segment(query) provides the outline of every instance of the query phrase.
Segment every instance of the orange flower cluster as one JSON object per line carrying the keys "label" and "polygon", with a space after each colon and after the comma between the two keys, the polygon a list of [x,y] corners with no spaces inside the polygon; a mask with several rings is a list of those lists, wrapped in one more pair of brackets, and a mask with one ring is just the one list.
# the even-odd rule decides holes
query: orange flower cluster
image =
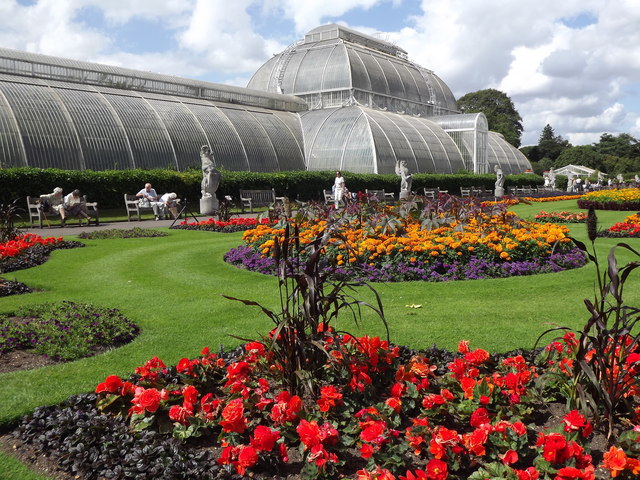
{"label": "orange flower cluster", "polygon": [[[456,220],[433,229],[423,228],[419,220],[412,217],[400,219],[401,227],[394,231],[386,230],[379,226],[372,229],[354,220],[340,229],[340,238],[333,236],[325,250],[325,254],[338,265],[357,262],[373,264],[381,262],[405,261],[412,264],[418,261],[428,262],[440,258],[464,260],[476,255],[491,261],[525,260],[536,257],[544,257],[550,254],[555,243],[568,243],[569,228],[551,223],[538,223],[520,220],[512,212],[501,215],[489,215],[482,212],[464,223]],[[272,256],[276,237],[282,240],[284,229],[266,225],[261,225],[244,233],[243,240],[264,256]],[[300,224],[300,244],[308,245],[329,226],[325,219]]]}
{"label": "orange flower cluster", "polygon": [[539,203],[546,202],[550,202],[566,200],[574,200],[579,199],[583,197],[583,195],[565,195],[550,197],[542,197],[538,198],[530,197],[524,197],[523,199],[529,202],[535,202]]}

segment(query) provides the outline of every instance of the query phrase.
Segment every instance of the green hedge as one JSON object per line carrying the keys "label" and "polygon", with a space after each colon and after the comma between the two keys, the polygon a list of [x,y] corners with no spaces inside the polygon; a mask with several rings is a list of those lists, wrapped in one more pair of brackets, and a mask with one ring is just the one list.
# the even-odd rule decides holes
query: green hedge
{"label": "green hedge", "polygon": [[[76,188],[80,189],[90,201],[98,201],[100,208],[123,208],[123,193],[135,194],[149,181],[159,194],[175,191],[179,197],[195,201],[200,198],[201,171],[197,169],[181,172],[163,169],[149,170],[135,170],[77,171],[23,167],[0,169],[0,202],[6,203],[18,198],[49,193],[58,185],[67,193]],[[218,198],[228,195],[237,200],[240,189],[263,189],[274,188],[278,195],[305,201],[322,199],[322,189],[331,189],[335,175],[334,171],[315,172],[301,171],[266,173],[222,171],[222,180],[217,193]],[[495,174],[474,175],[470,174],[414,174],[412,188],[417,193],[424,187],[437,187],[457,195],[461,186],[475,186],[494,189]],[[358,174],[344,172],[345,181],[348,189],[353,192],[363,191],[367,189],[382,189],[398,194],[401,182],[397,175]],[[542,177],[532,174],[506,175],[505,186],[543,185]]]}

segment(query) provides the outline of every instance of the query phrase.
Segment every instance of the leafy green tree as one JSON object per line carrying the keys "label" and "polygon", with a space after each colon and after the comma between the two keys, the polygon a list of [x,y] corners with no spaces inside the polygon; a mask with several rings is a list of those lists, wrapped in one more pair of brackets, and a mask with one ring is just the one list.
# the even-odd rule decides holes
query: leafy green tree
{"label": "leafy green tree", "polygon": [[554,163],[556,167],[561,167],[569,164],[586,166],[593,169],[600,170],[604,170],[604,155],[600,154],[592,145],[581,145],[567,148],[562,151]]}
{"label": "leafy green tree", "polygon": [[594,147],[597,152],[603,155],[610,155],[619,157],[636,158],[640,157],[640,144],[638,140],[625,132],[616,136],[606,133],[601,135],[599,142],[594,144]]}
{"label": "leafy green tree", "polygon": [[538,141],[538,152],[541,158],[546,157],[554,161],[558,158],[564,149],[571,147],[571,144],[560,136],[556,135],[552,127],[548,123],[543,129]]}
{"label": "leafy green tree", "polygon": [[517,148],[521,145],[521,136],[523,131],[522,118],[515,108],[513,103],[509,96],[504,93],[494,89],[486,89],[466,94],[457,100],[458,107],[464,113],[473,113],[482,112],[487,117],[489,130],[501,133],[508,142]]}

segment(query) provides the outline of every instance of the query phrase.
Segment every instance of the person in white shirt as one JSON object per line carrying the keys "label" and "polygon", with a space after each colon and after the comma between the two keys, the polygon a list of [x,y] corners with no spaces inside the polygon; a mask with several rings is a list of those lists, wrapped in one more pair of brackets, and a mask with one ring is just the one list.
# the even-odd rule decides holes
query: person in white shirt
{"label": "person in white shirt", "polygon": [[344,177],[342,177],[341,172],[337,170],[336,177],[334,181],[334,203],[335,209],[338,209],[340,200],[341,202],[346,189]]}
{"label": "person in white shirt", "polygon": [[144,188],[137,193],[136,197],[140,198],[141,206],[151,207],[153,211],[155,216],[155,220],[164,219],[165,213],[165,208],[164,203],[160,201],[158,196],[155,190],[150,183],[146,183]]}
{"label": "person in white shirt", "polygon": [[70,218],[75,216],[82,217],[87,220],[87,225],[91,224],[90,223],[91,217],[87,214],[85,202],[80,190],[75,188],[71,193],[64,197],[64,206],[66,213]]}
{"label": "person in white shirt", "polygon": [[166,193],[161,196],[160,200],[163,204],[166,211],[170,212],[174,219],[178,217],[177,207],[176,204],[177,194],[172,192],[173,193]]}
{"label": "person in white shirt", "polygon": [[40,196],[40,200],[43,210],[45,214],[49,213],[54,212],[60,215],[61,219],[61,227],[65,227],[65,220],[66,214],[64,206],[64,201],[63,190],[60,186],[53,189],[53,193],[48,194],[44,194]]}

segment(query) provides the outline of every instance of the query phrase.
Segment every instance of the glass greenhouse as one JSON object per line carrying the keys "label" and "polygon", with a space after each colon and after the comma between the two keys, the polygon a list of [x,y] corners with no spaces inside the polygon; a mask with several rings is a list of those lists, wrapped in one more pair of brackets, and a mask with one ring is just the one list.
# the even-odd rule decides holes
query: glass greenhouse
{"label": "glass greenhouse", "polygon": [[0,49],[0,85],[0,149],[3,166],[29,166],[45,168],[88,169],[173,168],[181,171],[191,166],[200,167],[200,146],[209,144],[217,164],[230,170],[269,171],[299,170],[305,168],[301,125],[296,112],[306,110],[306,104],[300,99],[290,96],[272,95],[241,88],[195,81],[119,68]]}
{"label": "glass greenhouse", "polygon": [[72,169],[187,168],[200,166],[199,150],[202,145],[209,144],[217,164],[229,170],[261,171],[310,170],[342,170],[366,173],[394,173],[396,161],[405,160],[411,172],[453,173],[463,170],[486,174],[498,164],[506,174],[522,172],[531,167],[525,156],[496,133],[488,131],[484,114],[460,114],[451,90],[435,73],[408,60],[407,52],[395,45],[333,23],[313,29],[301,40],[263,64],[245,88],[216,84],[110,66],[0,49],[0,148],[3,166],[27,166]]}

